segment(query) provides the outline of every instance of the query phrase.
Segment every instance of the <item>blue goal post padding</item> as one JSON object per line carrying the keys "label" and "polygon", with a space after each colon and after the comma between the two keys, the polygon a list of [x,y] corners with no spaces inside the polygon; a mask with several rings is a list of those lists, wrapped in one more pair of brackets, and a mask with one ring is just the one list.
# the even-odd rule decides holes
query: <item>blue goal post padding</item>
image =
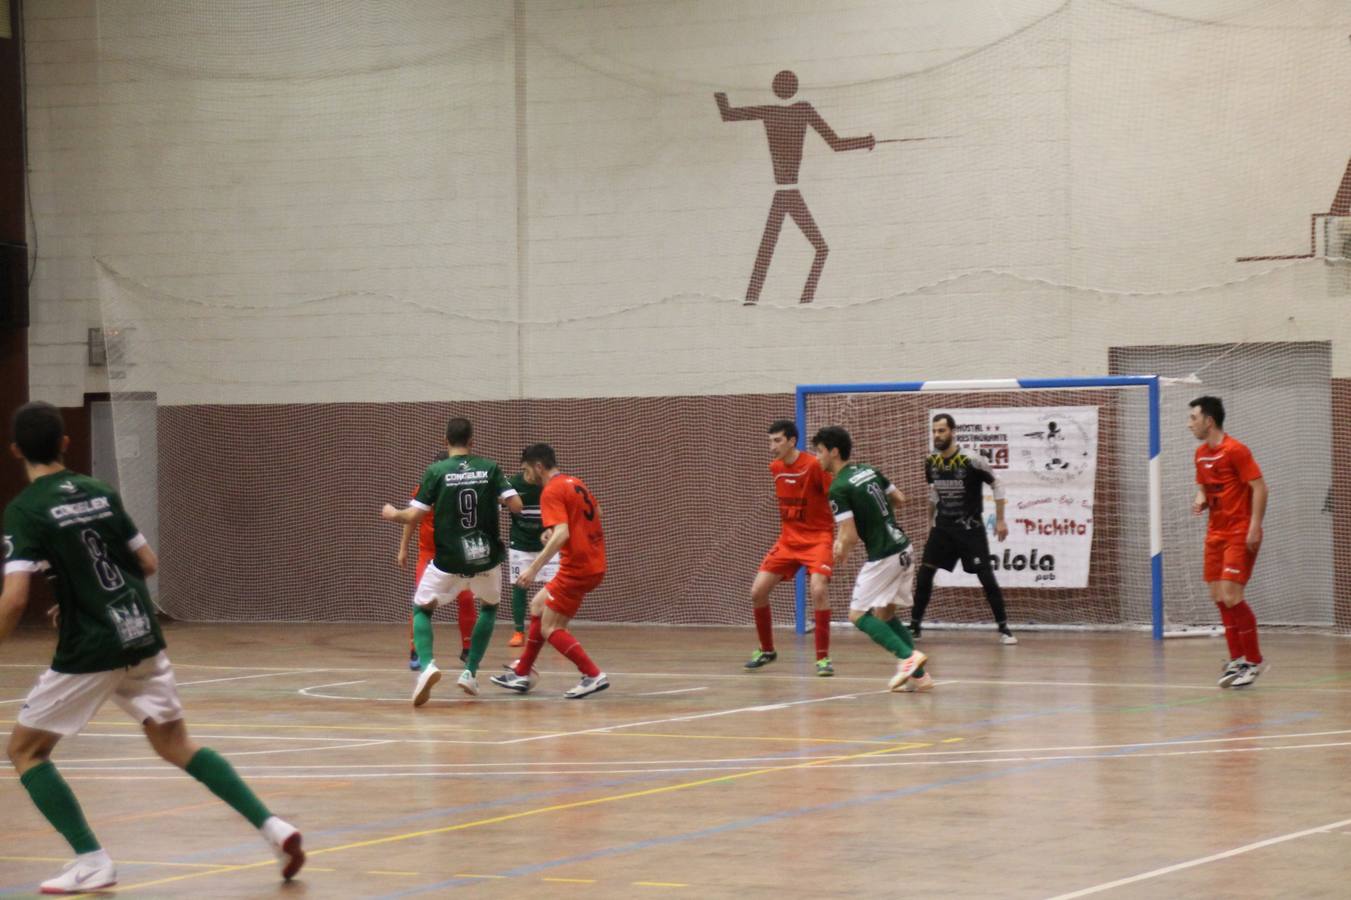
{"label": "blue goal post padding", "polygon": [[[1106,376],[1050,378],[1013,378],[798,385],[795,390],[795,418],[799,435],[799,449],[806,452],[806,397],[815,394],[885,393],[1118,388],[1146,388],[1148,396],[1149,442],[1148,446],[1149,514],[1152,634],[1155,639],[1163,638],[1163,565],[1162,550],[1160,432],[1160,378],[1156,375],[1120,375]],[[795,584],[796,600],[795,619],[798,633],[806,632],[806,578],[800,571]]]}

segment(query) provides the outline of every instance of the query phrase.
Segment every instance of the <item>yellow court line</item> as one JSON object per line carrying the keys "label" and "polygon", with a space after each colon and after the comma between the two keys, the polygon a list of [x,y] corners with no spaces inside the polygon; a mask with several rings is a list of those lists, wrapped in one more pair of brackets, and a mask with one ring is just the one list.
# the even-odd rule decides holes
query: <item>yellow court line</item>
{"label": "yellow court line", "polygon": [[[826,757],[794,765],[769,767],[664,786],[531,809],[437,828],[415,831],[309,851],[309,857],[399,842],[422,837],[450,833],[517,820],[549,813],[589,807],[632,799],[654,796],[712,784],[724,783],[767,774],[814,767],[829,763],[845,761],[933,746],[931,742],[908,742],[856,754]],[[275,864],[275,859],[220,869],[211,872],[195,873],[122,886],[123,891],[142,888],[210,875],[231,873]],[[485,877],[458,874],[456,877]],[[499,879],[506,876],[487,876]]]}
{"label": "yellow court line", "polygon": [[485,879],[504,880],[508,876],[482,874],[460,873],[454,873],[453,877],[460,878]]}

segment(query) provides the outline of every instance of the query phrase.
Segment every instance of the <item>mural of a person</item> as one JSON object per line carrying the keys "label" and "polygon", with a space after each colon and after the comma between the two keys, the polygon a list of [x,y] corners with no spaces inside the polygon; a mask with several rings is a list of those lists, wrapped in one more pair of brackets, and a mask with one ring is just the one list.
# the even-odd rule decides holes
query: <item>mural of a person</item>
{"label": "mural of a person", "polygon": [[[746,294],[745,305],[753,305],[758,302],[785,217],[790,216],[815,249],[815,257],[800,299],[800,303],[810,303],[814,298],[829,249],[797,186],[807,127],[813,128],[834,151],[872,150],[876,142],[873,135],[841,139],[809,102],[801,101],[785,105],[730,107],[726,93],[718,92],[715,97],[722,121],[763,120],[778,187],[774,195]],[[798,92],[798,79],[793,71],[784,70],[775,75],[771,87],[778,98],[788,100]]]}

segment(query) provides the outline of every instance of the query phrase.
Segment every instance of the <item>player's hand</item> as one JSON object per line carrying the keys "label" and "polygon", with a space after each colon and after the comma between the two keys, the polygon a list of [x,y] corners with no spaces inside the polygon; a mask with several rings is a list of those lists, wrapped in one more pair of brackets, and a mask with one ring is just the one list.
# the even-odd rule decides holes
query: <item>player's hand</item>
{"label": "player's hand", "polygon": [[1204,498],[1198,497],[1193,502],[1191,506],[1193,516],[1200,516],[1204,514],[1206,507]]}
{"label": "player's hand", "polygon": [[533,567],[527,567],[516,580],[515,586],[528,590],[534,582],[537,572]]}
{"label": "player's hand", "polygon": [[385,503],[382,508],[381,513],[382,519],[390,521],[397,520],[399,511],[391,504]]}
{"label": "player's hand", "polygon": [[995,525],[995,533],[998,541],[1001,542],[1006,541],[1009,531],[1007,524],[1003,521],[997,521]]}
{"label": "player's hand", "polygon": [[59,628],[60,620],[60,610],[59,605],[54,605],[47,610],[46,616],[52,628]]}
{"label": "player's hand", "polygon": [[1256,553],[1259,549],[1263,540],[1263,531],[1260,525],[1253,525],[1250,529],[1247,535],[1245,544],[1247,549],[1250,553]]}
{"label": "player's hand", "polygon": [[401,548],[396,555],[396,565],[401,568],[406,566],[408,559],[408,552],[406,548]]}
{"label": "player's hand", "polygon": [[540,536],[542,544],[547,544],[551,538],[553,533],[553,528],[547,528],[542,531]]}

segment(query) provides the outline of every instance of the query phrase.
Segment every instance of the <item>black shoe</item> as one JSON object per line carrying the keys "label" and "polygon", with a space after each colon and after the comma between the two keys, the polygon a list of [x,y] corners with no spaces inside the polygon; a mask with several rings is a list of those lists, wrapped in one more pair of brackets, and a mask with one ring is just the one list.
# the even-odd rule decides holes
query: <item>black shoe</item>
{"label": "black shoe", "polygon": [[744,664],[744,668],[749,669],[757,669],[775,661],[777,658],[777,651],[765,651],[758,648],[751,658]]}
{"label": "black shoe", "polygon": [[920,622],[912,620],[909,625],[909,629],[914,639],[918,640],[921,636],[922,629]]}
{"label": "black shoe", "polygon": [[459,656],[460,662],[467,662],[468,656],[469,656],[470,648],[466,647],[462,649],[462,650]]}

